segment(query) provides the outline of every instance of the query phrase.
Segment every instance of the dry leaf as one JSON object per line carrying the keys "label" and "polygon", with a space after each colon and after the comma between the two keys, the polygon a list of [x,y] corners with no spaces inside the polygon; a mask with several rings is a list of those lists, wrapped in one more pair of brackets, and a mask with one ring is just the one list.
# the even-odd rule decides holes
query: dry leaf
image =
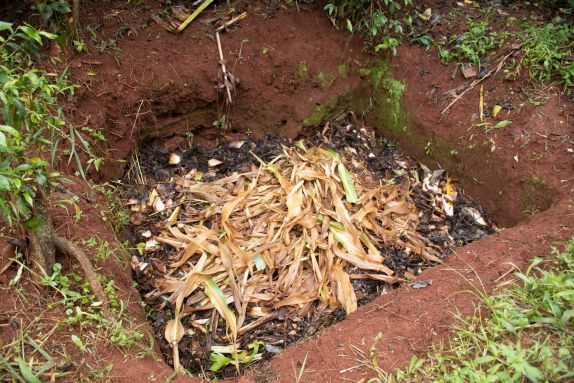
{"label": "dry leaf", "polygon": [[210,159],[208,162],[208,166],[211,167],[215,167],[223,163],[223,162],[217,159]]}

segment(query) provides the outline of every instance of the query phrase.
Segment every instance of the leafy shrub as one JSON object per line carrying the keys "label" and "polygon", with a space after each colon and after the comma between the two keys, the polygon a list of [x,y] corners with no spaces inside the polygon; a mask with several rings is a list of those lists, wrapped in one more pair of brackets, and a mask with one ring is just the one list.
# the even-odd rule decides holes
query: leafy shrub
{"label": "leafy shrub", "polygon": [[[59,182],[59,173],[50,171],[50,164],[45,159],[50,154],[54,163],[59,141],[63,139],[69,142],[71,146],[69,160],[75,159],[80,173],[84,175],[84,168],[94,165],[97,169],[103,161],[94,156],[89,145],[75,128],[65,120],[62,110],[57,104],[58,96],[74,92],[74,86],[67,83],[65,71],[61,76],[34,68],[33,63],[44,40],[51,40],[57,37],[53,34],[38,30],[28,25],[23,25],[13,28],[12,23],[0,22],[0,101],[2,105],[2,122],[0,126],[0,213],[9,225],[31,218],[35,200]],[[87,167],[82,166],[78,150],[84,151],[89,158]],[[81,145],[75,145],[79,141]]]}
{"label": "leafy shrub", "polygon": [[53,25],[58,23],[60,18],[65,15],[71,12],[70,6],[66,0],[51,0],[49,1],[43,1],[38,3],[36,7],[43,21],[44,25]]}
{"label": "leafy shrub", "polygon": [[368,42],[374,49],[377,52],[381,50],[388,50],[396,55],[396,49],[400,43],[400,38],[404,33],[405,26],[410,26],[412,22],[411,18],[404,11],[405,17],[400,18],[401,12],[408,6],[412,5],[412,0],[405,0],[401,2],[393,0],[331,0],[324,8],[332,19],[337,20],[340,24],[343,23],[349,32],[359,32],[364,33],[367,37]]}

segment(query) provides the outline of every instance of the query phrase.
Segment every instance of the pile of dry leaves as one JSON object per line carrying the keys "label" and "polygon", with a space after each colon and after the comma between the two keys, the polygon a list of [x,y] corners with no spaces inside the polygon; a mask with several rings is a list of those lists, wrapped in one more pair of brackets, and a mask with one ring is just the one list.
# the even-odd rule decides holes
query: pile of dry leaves
{"label": "pile of dry leaves", "polygon": [[[327,148],[306,147],[303,141],[294,146],[283,146],[281,154],[267,163],[256,156],[258,165],[250,164],[247,170],[209,181],[196,169],[156,185],[145,202],[131,200],[132,210],[155,215],[155,236],[149,231],[141,235],[149,238],[141,250],[143,257],[134,257],[133,268],[153,281],[154,287],[145,297],[173,308],[173,315],[165,327],[165,338],[173,347],[175,369],[179,368],[178,343],[185,334],[208,337],[207,347],[211,349],[214,371],[227,363],[236,364],[252,360],[257,354],[258,344],[249,344],[250,351],[240,351],[241,336],[282,315],[301,317],[342,308],[348,314],[358,309],[353,280],[374,280],[394,284],[413,277],[408,271],[399,273],[385,265],[385,256],[381,249],[393,248],[409,259],[439,262],[444,249],[430,240],[418,230],[423,213],[412,200],[414,188],[432,197],[429,202],[436,221],[452,215],[458,192],[444,172],[427,172],[420,181],[416,175],[398,184],[378,178],[355,156],[347,156]],[[475,209],[467,208],[479,226],[488,225]],[[179,164],[179,156],[171,156],[170,164]],[[214,168],[221,163],[213,159],[209,165]]]}

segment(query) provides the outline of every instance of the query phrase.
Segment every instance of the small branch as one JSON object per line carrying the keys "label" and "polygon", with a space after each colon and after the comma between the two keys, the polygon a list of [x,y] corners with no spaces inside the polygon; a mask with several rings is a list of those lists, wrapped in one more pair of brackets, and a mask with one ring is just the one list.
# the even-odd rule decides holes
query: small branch
{"label": "small branch", "polygon": [[221,42],[219,34],[220,33],[216,31],[215,33],[219,56],[223,79],[223,83],[226,89],[227,94],[229,103],[230,105],[232,102],[232,97],[228,72],[226,67],[222,49]]}
{"label": "small branch", "polygon": [[102,302],[102,310],[105,318],[113,322],[113,317],[109,310],[109,303],[98,278],[87,255],[83,251],[70,241],[54,234],[52,238],[54,245],[59,252],[72,256],[79,262],[94,293],[97,299]]}
{"label": "small branch", "polygon": [[247,16],[247,12],[244,12],[239,15],[233,18],[219,27],[214,31],[218,32],[221,32],[237,22],[246,18]]}

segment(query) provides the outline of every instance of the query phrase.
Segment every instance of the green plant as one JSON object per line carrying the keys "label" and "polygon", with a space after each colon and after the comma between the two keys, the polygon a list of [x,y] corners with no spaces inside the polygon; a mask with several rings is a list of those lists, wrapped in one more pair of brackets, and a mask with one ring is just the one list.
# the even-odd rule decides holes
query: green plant
{"label": "green plant", "polygon": [[334,21],[340,24],[344,23],[348,31],[352,33],[357,32],[363,33],[367,38],[367,43],[377,52],[384,50],[389,50],[394,56],[400,42],[400,38],[403,34],[406,26],[411,27],[412,21],[409,15],[401,19],[399,17],[403,8],[412,5],[412,0],[404,0],[402,3],[394,0],[377,0],[373,1],[365,0],[333,0],[325,5],[324,9]]}
{"label": "green plant", "polygon": [[573,86],[574,72],[574,51],[572,43],[574,36],[574,26],[568,25],[559,19],[554,22],[548,23],[542,26],[536,26],[528,24],[524,27],[524,31],[517,36],[523,44],[521,59],[518,65],[525,67],[532,78],[543,82],[547,82],[554,79],[558,79],[567,86]]}
{"label": "green plant", "polygon": [[66,0],[51,0],[49,1],[44,1],[40,2],[35,6],[39,13],[45,26],[51,25],[56,27],[64,16],[71,12],[70,6]]}
{"label": "green plant", "polygon": [[[262,358],[262,353],[259,352],[259,348],[265,343],[257,341],[247,345],[247,349],[235,352],[232,346],[212,346],[211,349],[210,360],[212,363],[208,370],[213,371],[218,371],[227,365],[233,365],[237,366],[240,364],[247,364],[251,362]],[[225,355],[230,355],[229,357]]]}
{"label": "green plant", "polygon": [[[52,274],[43,278],[42,283],[58,292],[62,299],[51,304],[52,307],[63,306],[66,317],[66,324],[71,325],[78,325],[84,328],[89,328],[105,332],[108,343],[123,349],[130,349],[134,347],[140,347],[145,334],[135,328],[125,328],[122,322],[126,319],[125,305],[123,301],[118,298],[114,281],[100,275],[100,280],[104,288],[104,292],[110,304],[110,310],[113,316],[113,320],[105,318],[101,309],[102,303],[93,293],[90,284],[73,271],[63,274],[61,265],[56,263]],[[81,339],[73,335],[72,340],[80,349],[85,350]],[[106,254],[110,252],[109,247],[102,246]]]}
{"label": "green plant", "polygon": [[228,125],[228,123],[227,116],[224,114],[222,114],[219,118],[212,123],[213,126],[222,130],[223,131],[225,131]]}
{"label": "green plant", "polygon": [[88,51],[85,43],[83,40],[73,40],[74,47],[76,51],[76,52],[80,53]]}
{"label": "green plant", "polygon": [[444,64],[454,61],[459,61],[466,60],[479,65],[484,57],[490,52],[502,46],[505,40],[510,35],[506,32],[499,33],[491,30],[487,21],[479,21],[469,20],[467,23],[467,31],[459,35],[453,35],[448,41],[448,48],[439,47],[439,56]]}
{"label": "green plant", "polygon": [[[92,164],[97,170],[103,161],[92,153],[90,145],[64,116],[62,110],[58,105],[58,96],[73,92],[74,87],[66,82],[66,70],[60,76],[34,68],[33,63],[44,40],[55,39],[55,35],[24,25],[14,28],[12,23],[0,22],[0,100],[3,106],[2,113],[3,123],[0,127],[0,214],[9,226],[18,226],[20,234],[24,232],[29,242],[29,258],[38,274],[45,275],[52,273],[56,250],[75,257],[82,266],[94,291],[104,301],[104,310],[107,310],[107,302],[87,256],[71,242],[57,235],[52,225],[52,221],[47,209],[50,190],[62,182],[60,174],[54,170],[59,143],[64,140],[69,146],[68,164],[75,158],[78,172],[82,175]],[[52,157],[52,165],[44,159]],[[84,168],[85,156],[88,165]],[[80,157],[80,153],[84,156],[84,161]]]}
{"label": "green plant", "polygon": [[[22,383],[40,383],[41,376],[49,370],[53,368],[55,364],[54,358],[49,354],[35,341],[32,338],[21,333],[19,342],[16,342],[20,352],[13,362],[7,359],[0,352],[0,372],[6,371],[12,379],[11,381]],[[25,345],[31,346],[34,353],[40,354],[28,357],[25,353]],[[58,372],[52,375],[55,378],[61,376]],[[8,380],[8,376],[4,376],[3,372],[0,376]]]}

